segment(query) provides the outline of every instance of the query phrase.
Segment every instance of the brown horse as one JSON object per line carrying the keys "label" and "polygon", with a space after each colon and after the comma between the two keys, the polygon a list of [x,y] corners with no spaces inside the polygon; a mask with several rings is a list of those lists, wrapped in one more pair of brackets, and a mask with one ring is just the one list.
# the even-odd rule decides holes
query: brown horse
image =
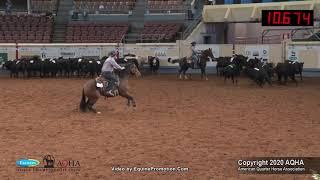
{"label": "brown horse", "polygon": [[[82,96],[80,104],[80,109],[82,112],[86,112],[88,110],[97,113],[97,112],[93,107],[100,97],[105,95],[104,94],[100,87],[99,89],[97,86],[97,79],[92,79],[88,81],[87,81],[84,86],[82,92]],[[133,75],[137,77],[141,76],[140,72],[134,63],[129,63],[125,65],[125,69],[120,71],[118,71],[114,72],[118,75],[119,79],[119,86],[116,88],[119,95],[125,98],[127,98],[128,102],[127,105],[130,106],[132,102],[133,107],[137,107],[134,98],[130,95],[128,93],[128,81],[129,75]]]}
{"label": "brown horse", "polygon": [[[214,58],[211,47],[208,49],[201,51],[200,58],[199,56],[199,61],[198,65],[201,71],[201,78],[202,80],[204,76],[206,80],[208,80],[206,72],[206,69],[207,61],[213,60]],[[186,71],[190,68],[192,68],[192,62],[191,58],[183,57],[183,58],[171,60],[173,59],[169,58],[168,61],[168,62],[175,63],[179,63],[180,70],[179,68],[178,75],[181,80],[182,78],[181,72],[182,73],[183,73],[185,79],[188,79],[186,75]]]}

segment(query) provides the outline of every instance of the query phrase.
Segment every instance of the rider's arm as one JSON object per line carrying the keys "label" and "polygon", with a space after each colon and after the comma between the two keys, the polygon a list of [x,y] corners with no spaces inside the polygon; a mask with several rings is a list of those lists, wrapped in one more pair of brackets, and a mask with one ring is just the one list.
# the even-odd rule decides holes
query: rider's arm
{"label": "rider's arm", "polygon": [[111,61],[110,59],[110,62],[115,69],[125,69],[119,65],[115,60],[113,57]]}

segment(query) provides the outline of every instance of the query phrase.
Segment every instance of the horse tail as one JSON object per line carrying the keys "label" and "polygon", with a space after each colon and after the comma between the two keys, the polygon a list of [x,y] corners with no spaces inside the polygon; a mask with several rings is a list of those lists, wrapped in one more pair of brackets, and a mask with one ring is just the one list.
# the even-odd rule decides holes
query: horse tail
{"label": "horse tail", "polygon": [[84,88],[82,92],[82,97],[80,103],[80,110],[83,112],[85,112],[87,107],[86,98],[84,92]]}

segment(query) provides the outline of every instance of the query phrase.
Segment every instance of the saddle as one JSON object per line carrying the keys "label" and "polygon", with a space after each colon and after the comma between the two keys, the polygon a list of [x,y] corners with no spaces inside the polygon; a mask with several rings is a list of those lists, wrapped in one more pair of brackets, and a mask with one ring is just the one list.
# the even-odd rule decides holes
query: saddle
{"label": "saddle", "polygon": [[[102,76],[100,76],[95,79],[96,83],[96,88],[99,90],[100,94],[106,97],[112,97],[114,96],[109,96],[107,93],[107,88],[110,82],[110,80],[106,79]],[[112,91],[112,93],[116,96],[120,95],[119,94],[118,87],[118,85],[114,85],[111,91]]]}
{"label": "saddle", "polygon": [[187,59],[187,63],[191,65],[192,69],[199,69],[200,68],[199,65],[200,61],[198,60],[195,65],[194,62],[192,58],[192,56],[188,58]]}

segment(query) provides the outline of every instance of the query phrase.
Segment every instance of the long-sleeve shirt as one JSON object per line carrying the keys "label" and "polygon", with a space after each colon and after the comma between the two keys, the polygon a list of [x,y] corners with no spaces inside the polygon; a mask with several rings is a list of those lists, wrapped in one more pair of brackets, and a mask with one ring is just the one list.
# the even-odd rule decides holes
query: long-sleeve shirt
{"label": "long-sleeve shirt", "polygon": [[102,72],[106,72],[105,71],[109,72],[113,72],[114,69],[121,69],[122,67],[117,63],[113,57],[109,57],[104,63],[102,67]]}
{"label": "long-sleeve shirt", "polygon": [[192,55],[196,55],[201,51],[196,50],[195,47],[196,46],[191,46],[191,49]]}

